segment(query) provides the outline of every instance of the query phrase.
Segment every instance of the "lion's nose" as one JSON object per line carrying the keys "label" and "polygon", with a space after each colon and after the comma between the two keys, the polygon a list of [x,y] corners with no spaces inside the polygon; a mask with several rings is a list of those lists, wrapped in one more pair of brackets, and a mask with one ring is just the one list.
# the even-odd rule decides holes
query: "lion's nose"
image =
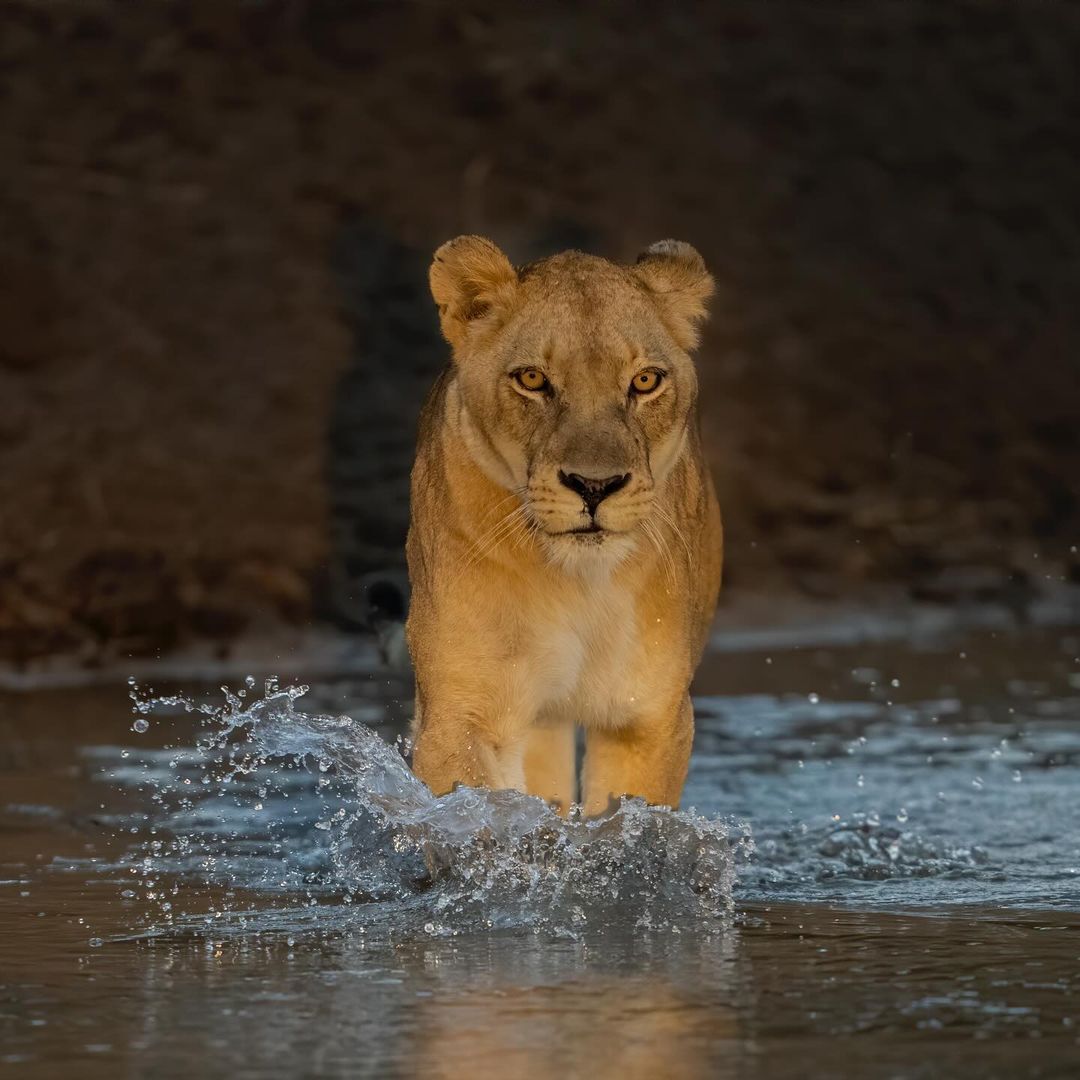
{"label": "lion's nose", "polygon": [[577,473],[566,473],[560,470],[558,475],[561,483],[575,492],[583,499],[590,514],[594,514],[600,503],[606,498],[626,486],[630,478],[630,473],[602,478],[590,478]]}

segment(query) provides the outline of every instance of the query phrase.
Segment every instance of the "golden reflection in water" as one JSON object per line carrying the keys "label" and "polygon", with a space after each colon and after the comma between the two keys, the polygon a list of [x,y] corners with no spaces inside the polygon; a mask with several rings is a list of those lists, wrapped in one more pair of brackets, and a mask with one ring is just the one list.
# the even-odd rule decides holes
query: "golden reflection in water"
{"label": "golden reflection in water", "polygon": [[656,943],[622,942],[615,957],[576,943],[552,959],[534,955],[516,963],[502,960],[498,971],[476,965],[476,957],[461,957],[449,943],[424,950],[424,963],[437,985],[419,1003],[416,1041],[408,1059],[411,1074],[425,1076],[516,1077],[524,1080],[576,1076],[629,1080],[728,1075],[749,1052],[737,1005],[740,985],[747,983],[734,932],[718,938],[695,939],[682,949],[678,937],[666,934]]}

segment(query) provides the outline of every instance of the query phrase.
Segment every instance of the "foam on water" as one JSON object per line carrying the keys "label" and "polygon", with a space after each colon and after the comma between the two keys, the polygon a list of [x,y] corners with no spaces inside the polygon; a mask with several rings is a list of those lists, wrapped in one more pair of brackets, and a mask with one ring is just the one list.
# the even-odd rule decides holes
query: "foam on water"
{"label": "foam on water", "polygon": [[542,800],[515,792],[462,789],[438,798],[412,774],[400,750],[348,716],[312,715],[296,707],[307,687],[280,688],[270,679],[261,698],[249,699],[253,679],[245,690],[225,693],[224,706],[204,705],[184,696],[146,697],[133,688],[137,733],[169,720],[168,712],[198,713],[204,731],[188,748],[140,751],[108,771],[113,782],[148,794],[152,809],[116,819],[118,833],[136,836],[118,864],[141,880],[142,893],[159,908],[149,932],[291,929],[341,925],[443,934],[486,928],[532,927],[567,935],[612,925],[676,929],[690,920],[698,928],[721,928],[732,911],[736,865],[751,849],[746,827],[626,800],[601,820],[561,819]]}

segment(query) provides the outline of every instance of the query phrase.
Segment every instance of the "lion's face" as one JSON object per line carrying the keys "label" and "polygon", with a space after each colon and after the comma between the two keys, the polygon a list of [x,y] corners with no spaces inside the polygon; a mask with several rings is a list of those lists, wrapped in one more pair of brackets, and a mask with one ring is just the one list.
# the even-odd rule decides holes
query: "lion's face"
{"label": "lion's face", "polygon": [[571,251],[517,273],[491,243],[469,236],[443,246],[432,268],[432,288],[441,311],[444,331],[454,346],[463,433],[473,457],[494,481],[519,498],[529,521],[551,557],[561,563],[619,559],[632,550],[655,508],[655,499],[684,447],[697,391],[696,373],[687,352],[712,283],[698,254],[683,244],[654,245],[632,269]]}

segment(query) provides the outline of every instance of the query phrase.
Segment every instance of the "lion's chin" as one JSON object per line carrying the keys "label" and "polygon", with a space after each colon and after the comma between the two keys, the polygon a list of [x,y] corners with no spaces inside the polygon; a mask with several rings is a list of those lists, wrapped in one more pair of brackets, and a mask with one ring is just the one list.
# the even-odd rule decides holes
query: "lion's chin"
{"label": "lion's chin", "polygon": [[636,540],[631,534],[599,528],[589,528],[546,534],[543,539],[545,554],[550,562],[567,572],[589,577],[608,575],[636,549]]}

